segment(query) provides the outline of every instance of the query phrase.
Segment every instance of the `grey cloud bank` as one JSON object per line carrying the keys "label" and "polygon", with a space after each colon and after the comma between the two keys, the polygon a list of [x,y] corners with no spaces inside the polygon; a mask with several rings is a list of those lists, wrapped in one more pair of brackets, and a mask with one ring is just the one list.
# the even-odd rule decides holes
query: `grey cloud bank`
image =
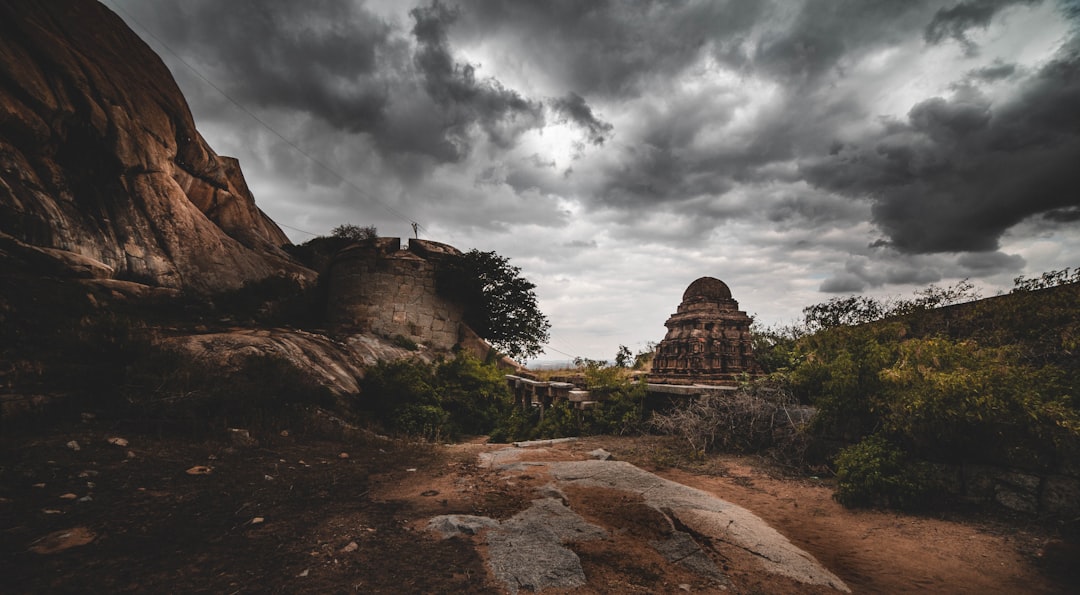
{"label": "grey cloud bank", "polygon": [[[301,242],[344,221],[377,226],[384,235],[411,235],[410,220],[421,223],[423,237],[508,255],[538,287],[541,306],[553,321],[551,359],[567,354],[610,359],[620,343],[636,348],[663,337],[665,321],[690,281],[709,274],[727,281],[741,305],[767,323],[788,322],[834,292],[907,293],[925,283],[950,283],[969,276],[987,294],[1009,289],[1013,276],[1080,264],[1080,4],[1074,0],[862,1],[763,2],[759,1],[572,2],[475,0],[435,2],[215,2],[203,0],[105,0],[166,60],[188,98],[200,130],[218,152],[238,156],[261,207]],[[348,180],[344,183],[276,137],[277,132]],[[211,87],[204,77],[276,132],[271,132]]]}

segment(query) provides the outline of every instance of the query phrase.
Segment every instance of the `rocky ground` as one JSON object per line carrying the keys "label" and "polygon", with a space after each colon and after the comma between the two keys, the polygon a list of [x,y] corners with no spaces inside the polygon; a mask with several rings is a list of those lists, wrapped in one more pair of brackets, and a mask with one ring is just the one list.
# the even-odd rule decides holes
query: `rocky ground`
{"label": "rocky ground", "polygon": [[[555,582],[545,593],[704,592],[751,593],[857,592],[1066,593],[1080,585],[1067,573],[1069,552],[1045,531],[1022,522],[920,517],[873,511],[852,512],[835,505],[825,481],[785,479],[747,458],[719,457],[690,470],[667,469],[671,444],[658,438],[594,438],[521,450],[479,443],[437,446],[385,442],[373,438],[361,443],[309,439],[285,429],[252,445],[239,434],[231,442],[198,442],[167,436],[128,435],[93,419],[77,425],[29,436],[7,430],[0,453],[0,592],[425,593],[526,591],[560,568],[578,566],[585,583]],[[727,511],[736,529],[758,517],[776,529],[788,553],[758,552],[715,528],[717,511]],[[765,568],[776,557],[820,565],[809,580]],[[597,474],[592,452],[600,448],[659,475],[617,462],[611,475]],[[543,533],[554,537],[549,548],[527,549],[520,536]],[[701,512],[685,511],[688,501],[713,503],[716,496],[743,508],[705,504]],[[527,573],[523,561],[540,558],[552,572]],[[617,484],[631,475],[646,488]],[[447,518],[469,521],[439,524]]]}

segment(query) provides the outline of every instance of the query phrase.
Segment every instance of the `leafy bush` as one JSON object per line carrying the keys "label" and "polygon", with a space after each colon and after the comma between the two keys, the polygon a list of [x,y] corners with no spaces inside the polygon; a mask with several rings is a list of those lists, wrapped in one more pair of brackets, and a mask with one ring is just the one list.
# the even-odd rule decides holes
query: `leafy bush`
{"label": "leafy bush", "polygon": [[382,423],[390,431],[431,440],[455,439],[464,435],[479,435],[491,432],[512,409],[512,397],[501,370],[491,364],[487,364],[461,351],[454,359],[443,361],[433,366],[421,362],[403,361],[383,363],[369,369],[361,387],[359,408],[371,414],[376,422]]}
{"label": "leafy bush", "polygon": [[925,339],[912,339],[901,344],[899,357],[895,364],[881,372],[888,398],[888,408],[882,411],[883,428],[904,438],[913,453],[928,459],[974,462],[1003,462],[1019,466],[1049,468],[1058,463],[1056,453],[1063,442],[1080,438],[1080,413],[1072,405],[1069,387],[1061,383],[1062,373],[1055,366],[1031,367],[1020,361],[1012,347],[981,347],[973,341],[957,341],[936,337]]}
{"label": "leafy bush", "polygon": [[375,239],[379,236],[375,226],[360,226],[353,224],[346,223],[335,227],[331,232],[331,237],[344,239],[344,240],[360,242]]}
{"label": "leafy bush", "polygon": [[882,394],[881,370],[894,362],[904,328],[896,322],[854,327],[838,327],[808,336],[799,341],[796,350],[797,364],[790,374],[793,393],[800,402],[812,404],[818,409],[811,429],[817,435],[850,443],[855,442],[873,431],[878,426]]}
{"label": "leafy bush", "polygon": [[579,358],[576,363],[587,387],[595,398],[602,399],[589,409],[575,409],[570,402],[560,401],[547,408],[542,415],[539,409],[520,410],[516,408],[502,420],[492,435],[492,441],[506,441],[606,434],[618,434],[623,435],[642,431],[644,427],[644,403],[647,390],[644,382],[632,384],[628,378],[626,369],[617,365],[608,367],[605,362]]}
{"label": "leafy bush", "polygon": [[419,345],[414,341],[402,335],[398,334],[393,336],[390,341],[394,346],[411,351],[416,351],[419,349]]}
{"label": "leafy bush", "polygon": [[849,507],[881,506],[912,509],[923,505],[927,497],[927,488],[920,479],[921,475],[917,466],[909,464],[903,451],[880,435],[873,435],[840,451],[836,459],[837,488],[833,498],[843,505]]}

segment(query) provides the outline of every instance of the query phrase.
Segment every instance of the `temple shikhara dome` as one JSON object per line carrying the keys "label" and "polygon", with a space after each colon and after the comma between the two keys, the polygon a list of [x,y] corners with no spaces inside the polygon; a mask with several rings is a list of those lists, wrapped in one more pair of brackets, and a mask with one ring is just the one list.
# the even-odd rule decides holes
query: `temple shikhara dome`
{"label": "temple shikhara dome", "polygon": [[728,286],[721,280],[710,277],[702,277],[691,283],[684,293],[676,313],[671,315],[664,325],[669,329],[658,347],[649,376],[649,383],[734,385],[744,373],[755,373],[759,370],[754,360],[750,331],[751,317],[741,311]]}

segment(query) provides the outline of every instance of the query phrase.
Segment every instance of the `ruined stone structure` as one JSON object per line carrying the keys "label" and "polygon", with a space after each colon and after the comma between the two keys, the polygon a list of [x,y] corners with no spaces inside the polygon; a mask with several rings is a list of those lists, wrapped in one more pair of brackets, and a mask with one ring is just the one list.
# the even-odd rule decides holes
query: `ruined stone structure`
{"label": "ruined stone structure", "polygon": [[702,277],[693,282],[686,290],[675,314],[671,315],[665,324],[668,330],[665,337],[658,347],[649,376],[649,383],[684,384],[734,385],[744,373],[756,373],[758,368],[753,358],[750,330],[751,318],[739,308],[726,283],[711,277]]}
{"label": "ruined stone structure", "polygon": [[336,255],[328,270],[328,319],[333,323],[360,332],[367,332],[392,338],[399,336],[435,349],[449,350],[459,343],[463,317],[463,308],[436,294],[436,271],[440,260],[461,254],[451,246],[425,240],[411,239],[407,249],[402,249],[400,238],[378,238],[349,246]]}

